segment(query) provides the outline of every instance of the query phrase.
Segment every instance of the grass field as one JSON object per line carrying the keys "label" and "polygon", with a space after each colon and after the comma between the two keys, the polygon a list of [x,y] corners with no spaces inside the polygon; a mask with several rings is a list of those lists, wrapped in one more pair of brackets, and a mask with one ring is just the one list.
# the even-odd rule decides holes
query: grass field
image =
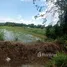
{"label": "grass field", "polygon": [[17,32],[21,32],[27,34],[32,34],[34,36],[38,37],[42,39],[46,38],[45,37],[44,34],[45,36],[45,29],[36,28],[32,28],[22,27],[18,27],[6,26],[0,26],[0,29],[4,29],[15,32],[16,33]]}

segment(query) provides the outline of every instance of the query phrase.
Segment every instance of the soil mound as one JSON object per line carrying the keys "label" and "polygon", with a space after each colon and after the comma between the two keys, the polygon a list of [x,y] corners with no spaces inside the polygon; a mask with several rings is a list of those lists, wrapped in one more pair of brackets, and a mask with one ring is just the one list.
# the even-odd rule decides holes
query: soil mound
{"label": "soil mound", "polygon": [[44,58],[45,59],[46,57],[46,60],[52,57],[53,55],[51,54],[57,54],[55,53],[60,52],[64,50],[58,45],[60,44],[54,43],[50,43],[38,42],[29,44],[25,44],[17,42],[4,41],[0,41],[0,64],[4,63],[4,64],[9,62],[10,63],[15,63],[13,64],[18,63],[29,63],[30,62],[31,64],[31,61],[36,62],[40,62],[40,64],[42,60],[43,61],[45,62]]}

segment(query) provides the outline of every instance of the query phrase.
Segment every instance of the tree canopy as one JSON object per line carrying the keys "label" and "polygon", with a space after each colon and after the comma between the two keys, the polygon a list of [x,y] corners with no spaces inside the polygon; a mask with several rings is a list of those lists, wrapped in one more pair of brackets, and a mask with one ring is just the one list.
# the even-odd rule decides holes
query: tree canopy
{"label": "tree canopy", "polygon": [[[52,38],[56,38],[61,36],[61,37],[65,35],[66,37],[67,33],[67,0],[44,0],[44,5],[41,6],[42,5],[36,4],[36,1],[40,1],[39,2],[42,0],[33,0],[33,3],[39,12],[40,13],[36,15],[35,18],[35,19],[39,17],[42,17],[45,23],[46,21],[44,20],[48,20],[47,17],[47,16],[51,15],[52,19],[52,23],[53,23],[58,22],[53,26],[47,26],[46,30],[46,34],[47,36]],[[46,6],[45,5],[47,5],[47,9],[43,11],[42,9]],[[54,20],[53,22],[54,18],[56,18],[58,19],[54,22]],[[40,14],[41,12],[42,14]],[[42,13],[42,12],[43,12],[44,13]],[[55,17],[56,16],[58,17]]]}

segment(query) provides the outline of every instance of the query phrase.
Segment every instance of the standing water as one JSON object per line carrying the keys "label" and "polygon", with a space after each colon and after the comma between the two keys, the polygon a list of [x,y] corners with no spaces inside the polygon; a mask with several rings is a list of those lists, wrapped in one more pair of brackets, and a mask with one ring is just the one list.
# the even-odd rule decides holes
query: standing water
{"label": "standing water", "polygon": [[[7,41],[20,41],[26,43],[34,41],[41,39],[33,36],[34,35],[26,34],[21,32],[17,32],[9,31],[5,29],[1,29],[0,32],[4,33],[3,34],[4,40]],[[6,64],[1,66],[0,64],[0,67],[44,67],[44,65],[36,64],[23,64],[16,66],[15,64],[11,64],[10,61],[13,60],[9,57],[8,57],[4,60],[8,63]],[[19,62],[20,62],[20,61],[19,60]]]}
{"label": "standing water", "polygon": [[5,29],[1,29],[0,31],[5,35],[3,36],[5,41],[18,41],[26,43],[36,41],[41,39],[37,37],[32,36],[34,35],[24,33],[22,32],[17,32],[9,31]]}

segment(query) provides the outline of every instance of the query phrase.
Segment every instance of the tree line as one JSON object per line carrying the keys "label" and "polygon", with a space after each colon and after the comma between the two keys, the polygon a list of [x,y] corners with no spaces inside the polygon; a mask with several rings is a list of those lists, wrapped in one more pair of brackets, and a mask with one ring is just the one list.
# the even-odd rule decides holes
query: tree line
{"label": "tree line", "polygon": [[26,27],[30,28],[28,27],[33,28],[39,28],[43,29],[44,27],[44,25],[42,25],[38,24],[40,25],[30,24],[19,23],[11,22],[7,22],[5,23],[0,23],[0,26],[13,26],[22,27]]}

